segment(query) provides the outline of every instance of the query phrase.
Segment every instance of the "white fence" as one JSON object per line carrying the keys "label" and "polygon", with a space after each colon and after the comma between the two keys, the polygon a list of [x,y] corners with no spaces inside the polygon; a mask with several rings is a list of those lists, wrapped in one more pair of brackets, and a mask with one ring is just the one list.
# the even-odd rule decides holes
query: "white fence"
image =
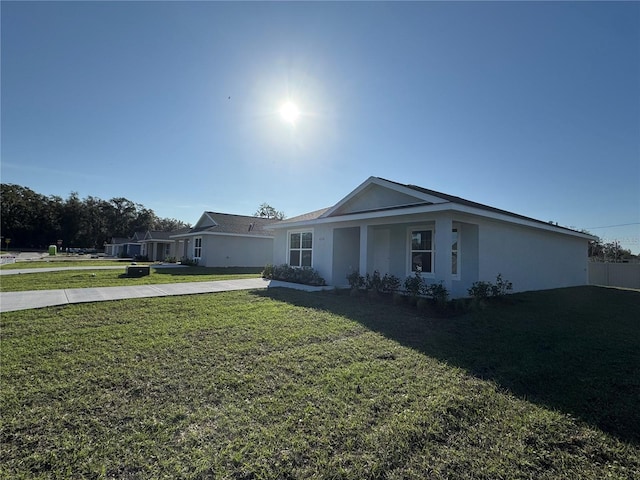
{"label": "white fence", "polygon": [[12,264],[16,262],[16,257],[11,255],[4,255],[0,256],[0,265],[8,264]]}
{"label": "white fence", "polygon": [[640,264],[614,263],[608,263],[590,262],[588,268],[589,284],[596,285],[610,286],[627,288],[640,289]]}

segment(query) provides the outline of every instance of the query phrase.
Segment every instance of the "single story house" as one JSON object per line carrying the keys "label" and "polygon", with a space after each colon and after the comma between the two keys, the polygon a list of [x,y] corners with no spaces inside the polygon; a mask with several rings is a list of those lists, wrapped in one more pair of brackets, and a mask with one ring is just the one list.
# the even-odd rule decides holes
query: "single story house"
{"label": "single story house", "polygon": [[536,290],[588,284],[588,244],[592,236],[545,222],[414,185],[407,185],[376,177],[372,176],[332,207],[267,225],[275,233],[273,257],[274,264],[287,264],[297,267],[314,267],[329,285],[340,286],[347,285],[346,277],[350,272],[392,274],[403,280],[418,271],[428,283],[442,282],[453,298],[467,296],[467,289],[476,281],[495,281],[498,274],[513,284],[514,291]]}
{"label": "single story house", "polygon": [[146,231],[144,238],[140,241],[142,246],[141,252],[141,256],[147,257],[149,261],[161,262],[169,258],[180,260],[184,255],[184,241],[174,240],[171,236],[189,231],[185,228],[178,231],[169,232],[163,231]]}
{"label": "single story house", "polygon": [[263,267],[273,261],[273,232],[265,230],[265,226],[273,224],[279,220],[250,216],[238,215],[206,211],[202,215],[194,227],[183,233],[171,235],[172,239],[183,242],[184,247],[184,257],[196,260],[200,266],[215,267]]}
{"label": "single story house", "polygon": [[142,245],[140,241],[144,236],[144,232],[134,232],[131,238],[117,237],[112,237],[109,243],[105,243],[105,256],[114,257],[119,257],[134,258],[141,253]]}

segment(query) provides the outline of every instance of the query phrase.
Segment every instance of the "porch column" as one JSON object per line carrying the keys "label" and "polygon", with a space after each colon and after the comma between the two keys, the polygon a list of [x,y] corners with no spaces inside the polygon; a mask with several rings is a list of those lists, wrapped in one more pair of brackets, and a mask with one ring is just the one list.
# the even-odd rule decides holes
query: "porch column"
{"label": "porch column", "polygon": [[452,247],[452,218],[448,215],[436,218],[435,227],[435,263],[434,267],[436,283],[442,281],[446,289],[451,293],[452,279]]}
{"label": "porch column", "polygon": [[360,237],[359,260],[359,274],[363,276],[367,274],[367,259],[368,253],[367,249],[368,245],[368,226],[363,224],[360,228]]}

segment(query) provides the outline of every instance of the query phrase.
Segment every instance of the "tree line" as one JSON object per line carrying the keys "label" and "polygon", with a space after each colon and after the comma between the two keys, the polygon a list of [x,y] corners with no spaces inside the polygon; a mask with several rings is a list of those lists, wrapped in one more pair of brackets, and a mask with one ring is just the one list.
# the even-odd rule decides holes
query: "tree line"
{"label": "tree line", "polygon": [[1,183],[0,188],[0,226],[2,238],[2,247],[7,247],[6,240],[10,239],[9,248],[24,248],[43,249],[62,240],[62,248],[72,247],[101,249],[113,237],[128,237],[135,231],[171,231],[191,226],[174,218],[159,218],[154,211],[123,197],[113,198],[107,201],[90,195],[81,200],[77,192],[73,192],[65,199],[59,196],[46,196],[20,185]]}

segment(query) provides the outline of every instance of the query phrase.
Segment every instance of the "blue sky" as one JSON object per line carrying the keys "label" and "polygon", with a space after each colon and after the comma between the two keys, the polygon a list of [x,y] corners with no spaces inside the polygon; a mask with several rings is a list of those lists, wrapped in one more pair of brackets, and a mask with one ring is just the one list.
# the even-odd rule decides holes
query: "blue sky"
{"label": "blue sky", "polygon": [[[122,196],[153,209],[158,215],[195,223],[204,210],[251,215],[263,201],[291,216],[332,205],[371,175],[418,185],[562,225],[589,229],[606,241],[619,240],[624,247],[640,253],[640,2],[552,2],[292,3],[136,2],[1,2],[1,87],[1,182],[21,184],[43,194],[67,197],[72,191],[107,199]],[[288,98],[297,104],[302,114],[294,126],[282,121],[277,111]]]}

